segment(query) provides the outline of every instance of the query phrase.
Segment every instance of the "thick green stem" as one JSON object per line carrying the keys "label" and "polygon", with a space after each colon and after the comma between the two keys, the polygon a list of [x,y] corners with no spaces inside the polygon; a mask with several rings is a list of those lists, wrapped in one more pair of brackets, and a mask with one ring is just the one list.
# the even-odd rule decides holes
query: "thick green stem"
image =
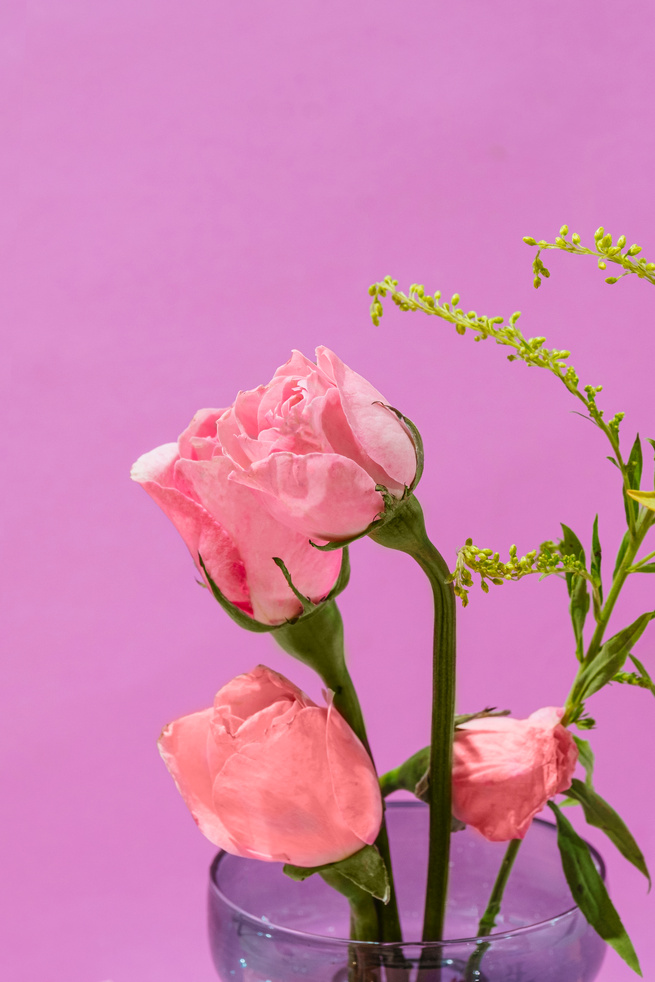
{"label": "thick green stem", "polygon": [[433,593],[435,612],[433,654],[431,747],[429,773],[430,836],[423,941],[442,940],[448,885],[452,800],[452,749],[454,729],[455,694],[455,598],[452,586],[448,583],[449,571],[445,562],[427,536],[422,510],[416,498],[412,494],[395,511],[386,523],[371,533],[371,538],[385,546],[408,553],[417,561],[428,577]]}
{"label": "thick green stem", "polygon": [[[500,911],[504,891],[522,840],[516,839],[510,841],[503,859],[486,909],[478,925],[477,937],[484,937],[489,935],[496,923],[496,919]],[[466,982],[475,982],[479,977],[479,969],[484,954],[489,946],[489,941],[478,944],[467,964],[465,978]]]}
{"label": "thick green stem", "polygon": [[[292,624],[283,625],[274,632],[274,636],[283,649],[315,670],[334,695],[334,705],[358,737],[373,760],[360,704],[345,661],[343,620],[335,601],[331,600],[317,607],[315,612]],[[373,901],[379,924],[379,930],[375,940],[386,941],[402,941],[402,936],[395,890],[386,822],[383,817],[381,828],[375,843],[386,865],[390,883],[390,898],[387,905],[378,900]]]}

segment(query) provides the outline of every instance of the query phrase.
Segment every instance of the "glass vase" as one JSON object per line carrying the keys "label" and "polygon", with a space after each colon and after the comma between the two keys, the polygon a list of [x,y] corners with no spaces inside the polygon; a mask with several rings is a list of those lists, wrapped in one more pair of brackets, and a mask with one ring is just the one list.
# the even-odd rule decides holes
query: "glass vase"
{"label": "glass vase", "polygon": [[[222,982],[424,982],[591,982],[597,977],[606,947],[575,905],[561,869],[554,825],[536,819],[519,851],[492,936],[476,938],[478,922],[485,909],[507,844],[489,843],[470,828],[452,835],[449,897],[445,935],[448,940],[438,943],[420,943],[426,876],[428,809],[419,802],[391,802],[387,807],[387,818],[404,943],[349,942],[349,908],[346,900],[315,875],[300,884],[284,876],[280,865],[248,860],[220,852],[210,868],[209,931],[214,965]],[[592,849],[595,860],[604,876],[602,858]]]}

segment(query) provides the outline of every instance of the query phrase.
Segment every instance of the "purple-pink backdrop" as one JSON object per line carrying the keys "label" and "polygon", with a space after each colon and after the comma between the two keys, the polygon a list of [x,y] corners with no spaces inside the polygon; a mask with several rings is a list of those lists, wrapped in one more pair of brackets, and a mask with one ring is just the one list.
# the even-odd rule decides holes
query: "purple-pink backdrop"
{"label": "purple-pink backdrop", "polygon": [[[225,680],[263,660],[317,694],[316,681],[264,638],[240,632],[194,582],[194,570],[181,539],[127,473],[138,454],[176,437],[199,406],[229,404],[237,391],[267,380],[293,347],[331,346],[422,428],[428,457],[420,494],[435,539],[450,562],[462,540],[526,551],[570,523],[587,541],[596,509],[608,558],[618,545],[622,508],[602,437],[577,415],[566,390],[546,373],[507,363],[500,347],[474,344],[435,320],[389,311],[376,331],[368,320],[367,284],[387,274],[462,295],[464,305],[492,314],[524,309],[523,329],[569,349],[584,381],[605,383],[602,405],[626,411],[625,435],[655,436],[653,385],[655,290],[634,278],[608,288],[591,261],[554,255],[551,280],[535,293],[523,234],[552,237],[564,220],[588,240],[601,222],[655,254],[653,89],[655,12],[645,3],[404,0],[241,2],[215,0],[6,0],[0,11],[4,150],[2,269],[5,491],[8,499],[2,566],[6,647],[2,667],[2,942],[3,977],[12,982],[209,982],[213,978],[204,935],[205,876],[213,849],[197,832],[156,753],[155,740],[164,722],[205,705]],[[427,741],[431,595],[407,557],[382,551],[366,540],[352,547],[353,581],[342,601],[350,658],[381,767],[393,765]],[[522,715],[565,698],[574,666],[564,587],[553,580],[506,585],[459,612],[461,710],[496,704]],[[598,788],[618,806],[655,866],[654,702],[646,691],[617,688],[593,698]],[[603,842],[616,901],[651,979],[655,974],[654,904],[640,878]],[[629,585],[618,620],[654,605],[652,581]],[[610,954],[602,982],[627,982],[634,976]],[[644,662],[655,668],[653,630],[638,647]]]}

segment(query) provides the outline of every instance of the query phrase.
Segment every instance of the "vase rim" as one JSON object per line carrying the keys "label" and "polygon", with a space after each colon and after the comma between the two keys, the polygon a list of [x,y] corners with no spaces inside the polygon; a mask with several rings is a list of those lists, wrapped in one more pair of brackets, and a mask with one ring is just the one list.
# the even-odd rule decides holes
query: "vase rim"
{"label": "vase rim", "polygon": [[[429,942],[405,940],[401,942],[359,941],[354,942],[349,939],[297,930],[268,920],[263,920],[241,907],[227,896],[219,887],[216,881],[216,874],[221,861],[231,854],[221,848],[210,865],[210,889],[216,893],[224,904],[239,914],[259,926],[263,924],[267,927],[296,938],[307,938],[322,941],[329,940],[331,944],[340,944],[346,946],[354,944],[392,949],[401,946],[410,946],[421,950],[461,944],[471,944],[487,941],[491,938],[496,941],[530,933],[548,925],[552,926],[566,918],[574,915],[580,909],[576,904],[556,915],[506,931],[486,935],[461,938],[452,938]],[[422,801],[398,800],[385,803],[387,808],[398,809],[428,808]],[[590,843],[586,842],[594,860],[597,864],[602,881],[606,880],[606,867],[602,856]],[[555,823],[535,817],[532,822],[556,831]]]}

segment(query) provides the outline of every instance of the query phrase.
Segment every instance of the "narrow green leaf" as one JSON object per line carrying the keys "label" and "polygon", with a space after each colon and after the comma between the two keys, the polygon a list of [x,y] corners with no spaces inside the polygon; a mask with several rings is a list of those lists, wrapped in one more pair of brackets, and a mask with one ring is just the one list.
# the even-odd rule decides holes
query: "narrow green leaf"
{"label": "narrow green leaf", "polygon": [[655,573],[655,563],[650,563],[640,567],[633,572],[644,573]]}
{"label": "narrow green leaf", "polygon": [[600,605],[603,601],[603,592],[601,572],[601,567],[602,553],[598,531],[598,515],[596,515],[593,525],[592,536],[592,542],[591,565],[590,571],[595,580],[598,588]]}
{"label": "narrow green leaf", "polygon": [[[643,468],[643,456],[639,434],[637,434],[626,465],[626,469],[629,487],[636,490],[640,488],[641,477]],[[624,487],[623,493],[626,516],[629,525],[631,524],[631,520],[636,521],[638,514],[638,504],[627,495]]]}
{"label": "narrow green leaf", "polygon": [[640,504],[649,509],[655,511],[655,492],[651,492],[641,491],[637,489],[630,489],[628,493],[637,511]]}
{"label": "narrow green leaf", "polygon": [[648,686],[655,697],[655,683],[647,671],[644,665],[632,654],[630,654],[630,658],[633,663],[642,677],[648,684]]}
{"label": "narrow green leaf", "polygon": [[643,854],[626,825],[616,812],[589,784],[573,779],[571,786],[566,792],[568,796],[578,800],[582,805],[586,820],[589,824],[603,831],[614,844],[623,856],[643,874],[648,881],[650,890],[652,882]]}
{"label": "narrow green leaf", "polygon": [[577,834],[568,820],[554,802],[549,800],[548,804],[555,816],[557,824],[558,845],[566,879],[575,901],[588,922],[604,941],[610,944],[614,949],[639,976],[643,976],[634,948],[617,912],[612,903],[586,843]]}
{"label": "narrow green leaf", "polygon": [[585,699],[596,692],[611,680],[613,676],[621,670],[632,648],[640,638],[649,622],[655,615],[655,610],[643,614],[630,625],[606,641],[594,659],[580,674],[581,700]]}
{"label": "narrow green leaf", "polygon": [[613,572],[613,580],[615,579],[631,540],[631,534],[628,529],[624,535],[617,554],[614,571]]}
{"label": "narrow green leaf", "polygon": [[385,903],[389,901],[390,891],[388,874],[383,860],[375,846],[371,845],[366,845],[355,854],[338,862],[309,868],[288,864],[283,865],[283,872],[293,880],[301,881],[316,873],[322,873],[326,871],[333,871],[345,877],[362,890]]}
{"label": "narrow green leaf", "polygon": [[199,562],[206,577],[213,595],[219,604],[240,627],[255,633],[267,633],[275,629],[275,625],[271,625],[265,624],[256,620],[230,602],[220,590],[209,575],[201,555],[199,555]]}
{"label": "narrow green leaf", "polygon": [[[582,661],[584,650],[584,626],[590,605],[590,600],[587,579],[567,572],[566,577],[567,587],[570,599],[569,609],[576,645],[576,653],[578,660]],[[563,538],[561,545],[561,555],[572,555],[585,566],[585,554],[581,542],[570,528],[562,523]]]}
{"label": "narrow green leaf", "polygon": [[586,777],[585,782],[588,787],[593,787],[593,776],[595,761],[593,751],[589,742],[573,734],[573,738],[578,748],[579,754],[579,761],[585,771]]}

